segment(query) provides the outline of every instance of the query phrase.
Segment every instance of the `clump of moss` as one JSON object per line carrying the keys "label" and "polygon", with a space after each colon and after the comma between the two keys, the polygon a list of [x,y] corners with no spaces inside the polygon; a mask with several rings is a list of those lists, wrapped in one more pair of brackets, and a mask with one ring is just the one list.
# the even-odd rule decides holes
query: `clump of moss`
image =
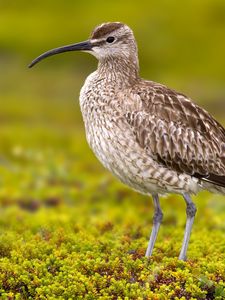
{"label": "clump of moss", "polygon": [[[224,245],[223,233],[218,222],[216,230],[212,231],[202,230],[197,221],[192,236],[189,252],[189,258],[187,262],[178,261],[177,256],[182,239],[182,228],[175,228],[173,224],[167,225],[167,218],[162,228],[152,258],[146,259],[144,255],[150,223],[143,219],[146,202],[134,198],[133,192],[126,190],[127,198],[119,202],[112,197],[106,201],[103,194],[99,193],[99,201],[94,203],[90,196],[82,203],[75,202],[72,207],[62,203],[47,207],[43,203],[39,209],[32,213],[19,206],[7,207],[2,211],[0,241],[0,291],[1,299],[199,299],[211,299],[222,300],[225,296],[225,275],[224,271],[225,263],[223,255]],[[128,206],[133,206],[129,211]]]}

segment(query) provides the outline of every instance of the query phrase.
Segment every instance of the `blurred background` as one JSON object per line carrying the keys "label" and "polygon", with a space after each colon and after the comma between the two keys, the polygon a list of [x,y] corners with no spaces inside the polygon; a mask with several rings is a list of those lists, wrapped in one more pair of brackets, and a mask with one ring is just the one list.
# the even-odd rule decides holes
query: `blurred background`
{"label": "blurred background", "polygon": [[69,201],[82,196],[81,191],[86,191],[87,195],[95,191],[97,182],[103,184],[110,182],[122,189],[126,189],[112,177],[100,164],[89,149],[85,139],[85,135],[78,103],[79,91],[87,75],[96,69],[97,61],[91,55],[83,53],[67,53],[52,57],[40,63],[31,70],[26,66],[37,56],[47,50],[63,45],[86,40],[95,26],[106,21],[119,21],[127,23],[133,30],[138,41],[141,72],[142,77],[163,83],[170,87],[188,95],[196,102],[212,113],[219,122],[225,123],[225,0],[200,0],[178,1],[172,0],[142,1],[74,1],[70,0],[8,1],[0,0],[0,172],[0,198],[3,206],[17,202],[23,207],[34,210],[40,205],[38,200],[43,199],[49,205],[53,205],[59,201]]}

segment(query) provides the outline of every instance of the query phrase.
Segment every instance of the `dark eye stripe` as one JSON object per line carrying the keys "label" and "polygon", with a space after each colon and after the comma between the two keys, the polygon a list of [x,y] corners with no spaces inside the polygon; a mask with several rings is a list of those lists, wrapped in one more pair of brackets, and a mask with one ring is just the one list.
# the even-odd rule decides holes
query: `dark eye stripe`
{"label": "dark eye stripe", "polygon": [[92,47],[96,47],[94,46],[98,47],[101,46],[105,44],[105,41],[103,40],[101,41],[99,41],[92,43]]}

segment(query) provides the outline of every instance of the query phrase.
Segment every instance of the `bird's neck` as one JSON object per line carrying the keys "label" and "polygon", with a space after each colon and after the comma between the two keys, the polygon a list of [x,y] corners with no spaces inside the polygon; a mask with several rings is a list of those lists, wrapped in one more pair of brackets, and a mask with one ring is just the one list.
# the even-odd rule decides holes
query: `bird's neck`
{"label": "bird's neck", "polygon": [[106,78],[107,82],[108,81],[114,82],[118,84],[119,82],[123,85],[130,85],[137,81],[139,77],[139,67],[138,58],[135,56],[131,57],[108,57],[101,60],[99,62],[97,71],[100,77]]}

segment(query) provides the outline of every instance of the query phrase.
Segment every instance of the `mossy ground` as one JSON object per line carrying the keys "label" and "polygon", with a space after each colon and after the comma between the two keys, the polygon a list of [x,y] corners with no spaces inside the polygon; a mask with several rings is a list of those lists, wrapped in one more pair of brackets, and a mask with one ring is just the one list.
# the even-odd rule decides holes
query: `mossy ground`
{"label": "mossy ground", "polygon": [[[219,299],[225,299],[225,251],[224,234],[225,206],[224,197],[203,193],[195,198],[198,210],[189,247],[187,263],[177,260],[182,241],[185,222],[185,203],[180,197],[170,196],[165,197],[161,200],[165,218],[151,259],[146,259],[144,255],[150,230],[153,211],[151,199],[133,192],[121,184],[102,168],[86,145],[82,127],[74,126],[70,131],[66,125],[65,128],[32,126],[32,139],[29,131],[22,125],[12,123],[8,131],[3,125],[0,131],[5,147],[1,165],[1,185],[0,189],[1,207],[0,232],[0,291],[1,299]],[[36,147],[43,143],[42,149]]]}

